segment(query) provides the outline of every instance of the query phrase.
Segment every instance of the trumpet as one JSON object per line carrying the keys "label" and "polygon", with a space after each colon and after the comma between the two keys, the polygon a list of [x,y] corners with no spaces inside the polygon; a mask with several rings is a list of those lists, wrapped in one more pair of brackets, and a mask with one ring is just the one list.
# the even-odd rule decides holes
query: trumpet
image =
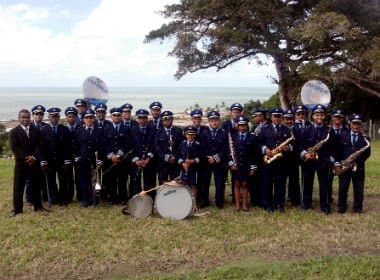
{"label": "trumpet", "polygon": [[264,155],[264,157],[263,159],[265,164],[270,164],[274,161],[282,157],[283,157],[282,150],[283,147],[287,145],[293,140],[295,139],[295,138],[292,132],[291,135],[292,136],[288,138],[283,142],[272,150],[272,156]]}

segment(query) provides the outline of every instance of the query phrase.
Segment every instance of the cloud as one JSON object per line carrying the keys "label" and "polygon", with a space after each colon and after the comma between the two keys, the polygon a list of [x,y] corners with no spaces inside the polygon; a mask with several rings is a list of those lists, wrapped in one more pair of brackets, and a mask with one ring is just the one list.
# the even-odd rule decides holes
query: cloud
{"label": "cloud", "polygon": [[[137,1],[127,0],[104,0],[91,11],[86,18],[77,22],[65,33],[57,31],[51,23],[54,17],[68,18],[73,15],[68,10],[48,7],[36,7],[24,4],[17,4],[9,6],[0,6],[0,53],[5,54],[0,57],[0,73],[6,73],[5,69],[14,69],[8,75],[14,75],[18,68],[20,73],[29,73],[34,77],[35,85],[78,86],[87,76],[98,75],[110,85],[120,86],[131,85],[135,86],[142,85],[202,85],[206,84],[213,85],[227,84],[245,86],[258,84],[271,84],[266,77],[266,72],[274,75],[274,67],[263,67],[259,68],[246,62],[241,62],[236,65],[218,73],[213,70],[204,71],[184,77],[179,83],[174,80],[173,75],[176,70],[176,59],[166,56],[172,46],[170,42],[143,44],[144,36],[151,30],[159,27],[165,20],[156,12],[163,9],[164,5],[169,4],[176,1],[160,0],[141,0]],[[30,79],[19,79],[21,85],[24,81],[30,85]],[[15,80],[10,77],[9,81]]]}

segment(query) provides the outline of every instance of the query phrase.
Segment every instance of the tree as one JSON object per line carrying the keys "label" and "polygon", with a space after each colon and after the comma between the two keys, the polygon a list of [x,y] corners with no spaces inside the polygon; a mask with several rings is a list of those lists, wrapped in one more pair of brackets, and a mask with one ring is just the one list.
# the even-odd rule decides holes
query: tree
{"label": "tree", "polygon": [[[340,70],[349,65],[356,65],[357,61],[351,59],[360,53],[365,54],[360,47],[370,42],[376,43],[374,34],[379,31],[378,24],[371,21],[379,17],[377,0],[340,0],[336,1],[328,0],[307,0],[303,1],[285,0],[253,0],[249,1],[239,0],[181,0],[179,4],[166,5],[161,14],[172,21],[162,25],[159,29],[151,31],[146,37],[145,41],[149,42],[156,39],[163,40],[174,37],[177,45],[168,53],[178,58],[178,67],[175,77],[179,79],[185,74],[204,69],[215,67],[218,71],[242,59],[255,60],[259,65],[264,63],[258,55],[263,54],[272,60],[275,65],[278,77],[273,79],[278,85],[279,98],[283,109],[287,108],[295,101],[299,91],[299,70],[306,62],[325,62],[326,67],[340,66]],[[372,11],[365,20],[358,20],[365,11]],[[343,8],[335,3],[346,4],[355,10]],[[358,1],[357,5],[347,4]],[[375,43],[374,51],[378,50]],[[361,78],[363,73],[359,72]]]}

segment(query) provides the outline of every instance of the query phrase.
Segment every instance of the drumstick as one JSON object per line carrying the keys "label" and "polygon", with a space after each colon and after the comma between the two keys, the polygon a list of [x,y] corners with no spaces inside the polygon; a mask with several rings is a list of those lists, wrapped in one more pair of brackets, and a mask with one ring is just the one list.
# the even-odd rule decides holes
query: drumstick
{"label": "drumstick", "polygon": [[138,194],[142,196],[154,190],[156,190],[164,186],[165,185],[159,185],[157,186],[152,188],[146,191],[143,190]]}

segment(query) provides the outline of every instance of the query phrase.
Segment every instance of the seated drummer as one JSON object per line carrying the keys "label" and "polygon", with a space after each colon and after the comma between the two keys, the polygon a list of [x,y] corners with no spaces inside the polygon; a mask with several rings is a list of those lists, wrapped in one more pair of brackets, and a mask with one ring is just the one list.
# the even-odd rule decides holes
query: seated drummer
{"label": "seated drummer", "polygon": [[186,140],[182,141],[179,147],[178,152],[178,162],[182,168],[181,169],[181,179],[183,183],[189,186],[192,190],[192,195],[194,199],[197,193],[197,189],[198,165],[200,161],[201,153],[200,143],[194,140],[197,134],[197,129],[192,126],[187,126],[184,130]]}

